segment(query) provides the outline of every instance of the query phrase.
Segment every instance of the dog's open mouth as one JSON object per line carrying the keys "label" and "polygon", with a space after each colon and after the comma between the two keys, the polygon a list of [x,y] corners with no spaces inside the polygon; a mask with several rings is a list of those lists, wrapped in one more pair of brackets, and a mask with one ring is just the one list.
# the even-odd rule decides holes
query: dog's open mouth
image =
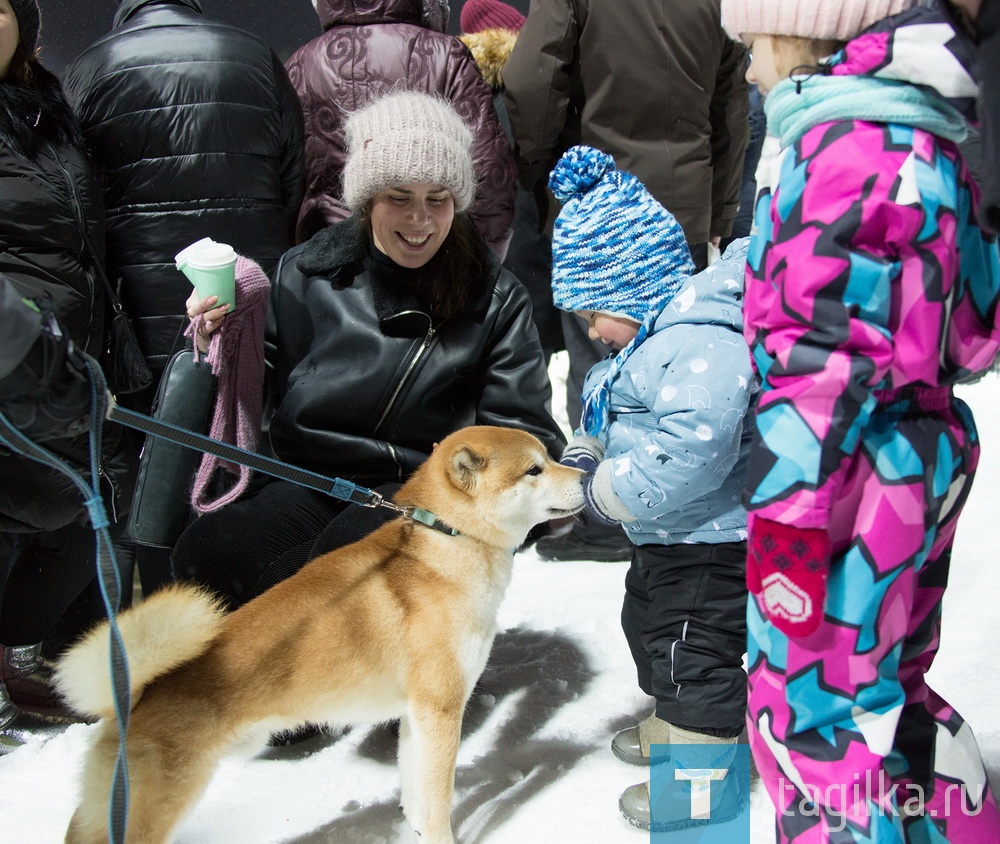
{"label": "dog's open mouth", "polygon": [[552,507],[548,508],[549,518],[557,518],[572,515],[582,509],[582,505],[581,507],[569,508],[558,508]]}

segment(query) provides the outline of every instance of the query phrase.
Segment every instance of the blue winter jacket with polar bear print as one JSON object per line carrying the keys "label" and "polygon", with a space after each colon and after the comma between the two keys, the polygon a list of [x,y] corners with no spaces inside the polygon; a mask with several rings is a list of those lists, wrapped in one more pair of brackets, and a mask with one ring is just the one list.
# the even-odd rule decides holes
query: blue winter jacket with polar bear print
{"label": "blue winter jacket with polar bear print", "polygon": [[[691,277],[657,317],[651,333],[630,355],[610,387],[609,422],[601,435],[607,450],[604,458],[613,460],[612,489],[636,520],[622,525],[635,545],[738,542],[746,539],[746,513],[741,500],[753,427],[750,406],[757,389],[742,328],[743,281],[748,239],[735,240],[723,256],[704,271]],[[584,395],[608,367],[610,359],[594,366],[587,375]]]}

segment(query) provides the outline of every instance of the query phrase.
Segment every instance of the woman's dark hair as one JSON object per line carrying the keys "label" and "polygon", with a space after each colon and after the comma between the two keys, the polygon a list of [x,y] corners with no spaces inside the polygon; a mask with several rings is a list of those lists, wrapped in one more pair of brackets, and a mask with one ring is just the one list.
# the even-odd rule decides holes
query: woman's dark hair
{"label": "woman's dark hair", "polygon": [[37,57],[37,49],[34,54],[29,54],[20,42],[16,48],[11,60],[7,73],[3,81],[30,87],[34,79],[33,64]]}
{"label": "woman's dark hair", "polygon": [[[413,288],[415,294],[430,305],[432,313],[437,317],[445,319],[468,314],[485,293],[489,283],[485,250],[488,246],[475,230],[471,220],[466,213],[457,213],[454,218],[450,231],[435,256],[422,267],[412,272]],[[370,203],[359,211],[362,223],[359,230],[364,237],[369,237],[371,230]]]}

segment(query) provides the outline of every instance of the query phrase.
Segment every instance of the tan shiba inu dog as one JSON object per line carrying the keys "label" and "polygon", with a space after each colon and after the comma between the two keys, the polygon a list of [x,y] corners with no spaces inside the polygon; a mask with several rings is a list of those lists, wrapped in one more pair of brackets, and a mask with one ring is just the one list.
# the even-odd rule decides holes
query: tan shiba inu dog
{"label": "tan shiba inu dog", "polygon": [[[133,708],[127,742],[130,793],[127,844],[166,843],[205,789],[220,758],[249,744],[263,746],[271,733],[307,722],[345,724],[401,719],[399,749],[402,807],[411,826],[427,844],[453,842],[450,813],[463,709],[486,663],[495,632],[495,616],[511,576],[513,552],[534,524],[578,511],[584,505],[580,471],[551,461],[539,440],[522,430],[472,426],[447,437],[397,494],[395,502],[428,510],[458,533],[454,536],[401,516],[358,542],[315,559],[295,575],[229,615],[223,613],[209,594],[181,584],[161,591],[118,618],[130,665]],[[79,712],[102,718],[82,771],[81,799],[66,836],[68,844],[106,843],[110,782],[118,745],[108,667],[108,624],[94,630],[62,659],[57,670],[57,687]]]}

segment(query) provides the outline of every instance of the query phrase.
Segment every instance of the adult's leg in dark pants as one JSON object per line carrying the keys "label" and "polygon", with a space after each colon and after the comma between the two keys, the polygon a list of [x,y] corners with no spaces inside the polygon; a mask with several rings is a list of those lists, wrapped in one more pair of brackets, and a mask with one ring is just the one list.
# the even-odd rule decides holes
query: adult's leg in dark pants
{"label": "adult's leg in dark pants", "polygon": [[90,527],[74,523],[57,530],[38,534],[26,534],[19,538],[19,547],[5,583],[0,608],[0,642],[9,646],[36,644],[42,642],[67,610],[95,577],[96,538]]}
{"label": "adult's leg in dark pants", "polygon": [[[104,592],[92,554],[90,565],[92,579],[74,600],[46,635],[42,644],[42,654],[46,659],[55,660],[70,646],[98,622],[108,617],[108,609],[105,602]],[[119,592],[118,611],[123,610],[131,606],[133,596],[135,563],[132,544],[124,539],[124,521],[108,526],[115,549],[115,562],[118,574],[117,585]],[[97,541],[91,532],[92,546]]]}
{"label": "adult's leg in dark pants", "polygon": [[741,663],[746,647],[746,600],[745,569],[746,547],[744,543],[724,543],[715,545],[638,546],[626,579],[626,593],[622,610],[622,626],[636,665],[639,687],[656,699],[656,715],[665,721],[700,732],[721,737],[736,737],[743,729],[746,704],[746,676]]}

